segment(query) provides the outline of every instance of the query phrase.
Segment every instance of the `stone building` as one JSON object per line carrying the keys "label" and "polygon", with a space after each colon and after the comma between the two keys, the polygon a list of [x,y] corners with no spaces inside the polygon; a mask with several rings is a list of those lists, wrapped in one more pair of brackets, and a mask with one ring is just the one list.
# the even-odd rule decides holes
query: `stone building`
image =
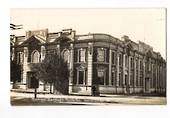
{"label": "stone building", "polygon": [[[108,34],[96,33],[84,35],[77,35],[75,30],[70,29],[66,29],[59,32],[53,33],[49,33],[47,28],[43,30],[31,31],[27,31],[25,36],[17,36],[11,39],[11,60],[16,59],[17,63],[22,66],[21,80],[18,81],[18,85],[23,89],[28,89],[31,82],[30,75],[31,77],[31,71],[30,66],[34,63],[41,63],[47,54],[56,54],[61,55],[68,64],[70,73],[69,76],[69,94],[76,94],[91,95],[95,93],[106,94],[117,94],[150,93],[166,93],[166,62],[161,56],[159,52],[155,52],[151,46],[144,43],[140,41],[137,43],[130,40],[128,36],[124,36],[120,39],[114,37]],[[39,90],[42,90],[41,86],[39,86]],[[39,84],[43,84],[41,81]]]}

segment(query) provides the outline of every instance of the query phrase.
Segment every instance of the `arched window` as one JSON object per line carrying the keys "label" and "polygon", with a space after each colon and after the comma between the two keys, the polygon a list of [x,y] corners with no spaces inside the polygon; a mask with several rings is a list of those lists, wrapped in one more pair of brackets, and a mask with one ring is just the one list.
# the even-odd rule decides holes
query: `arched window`
{"label": "arched window", "polygon": [[39,63],[40,57],[40,55],[38,51],[33,51],[32,54],[32,63]]}

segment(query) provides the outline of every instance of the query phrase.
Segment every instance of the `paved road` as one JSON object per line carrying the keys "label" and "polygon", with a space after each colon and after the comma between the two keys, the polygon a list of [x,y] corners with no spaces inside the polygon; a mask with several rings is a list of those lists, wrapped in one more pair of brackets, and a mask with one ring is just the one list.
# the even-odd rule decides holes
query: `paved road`
{"label": "paved road", "polygon": [[23,93],[11,92],[11,101],[12,105],[134,105],[132,104],[139,105],[165,105],[166,103],[166,98],[164,97],[155,97],[137,96],[118,95],[111,95],[106,97],[102,97],[84,96],[62,95],[44,94],[38,94],[36,100],[32,99],[34,98],[34,94],[30,93]]}

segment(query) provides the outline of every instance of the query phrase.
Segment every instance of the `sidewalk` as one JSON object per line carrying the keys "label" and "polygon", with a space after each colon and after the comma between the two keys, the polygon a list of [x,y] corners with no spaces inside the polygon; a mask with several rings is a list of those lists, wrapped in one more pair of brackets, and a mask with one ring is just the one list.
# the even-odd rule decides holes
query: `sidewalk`
{"label": "sidewalk", "polygon": [[29,92],[25,93],[19,92],[14,91],[16,92],[11,92],[11,95],[12,101],[17,99],[17,100],[29,98],[30,99],[34,102],[41,102],[39,103],[47,102],[56,104],[57,103],[69,102],[84,103],[101,103],[118,104],[127,104],[146,105],[162,105],[166,104],[166,98],[164,97],[155,97],[137,96],[119,95],[107,95],[107,98],[106,95],[102,95],[102,97],[92,96],[81,96],[69,95],[65,95],[47,94],[37,94],[37,99],[34,99],[34,94]]}

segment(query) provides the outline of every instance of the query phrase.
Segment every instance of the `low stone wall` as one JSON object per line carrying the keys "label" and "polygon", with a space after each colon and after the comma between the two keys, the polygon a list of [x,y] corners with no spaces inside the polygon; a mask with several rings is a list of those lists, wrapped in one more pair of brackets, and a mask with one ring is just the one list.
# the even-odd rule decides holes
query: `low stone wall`
{"label": "low stone wall", "polygon": [[[16,83],[15,88],[15,89],[26,90],[32,90],[29,88],[27,88],[27,85],[23,83]],[[39,88],[37,88],[37,91],[41,91],[39,92],[44,91],[44,86],[43,84],[39,84]],[[46,90],[45,91],[50,91],[50,85],[46,85]],[[10,89],[13,89],[13,83],[10,83]]]}

